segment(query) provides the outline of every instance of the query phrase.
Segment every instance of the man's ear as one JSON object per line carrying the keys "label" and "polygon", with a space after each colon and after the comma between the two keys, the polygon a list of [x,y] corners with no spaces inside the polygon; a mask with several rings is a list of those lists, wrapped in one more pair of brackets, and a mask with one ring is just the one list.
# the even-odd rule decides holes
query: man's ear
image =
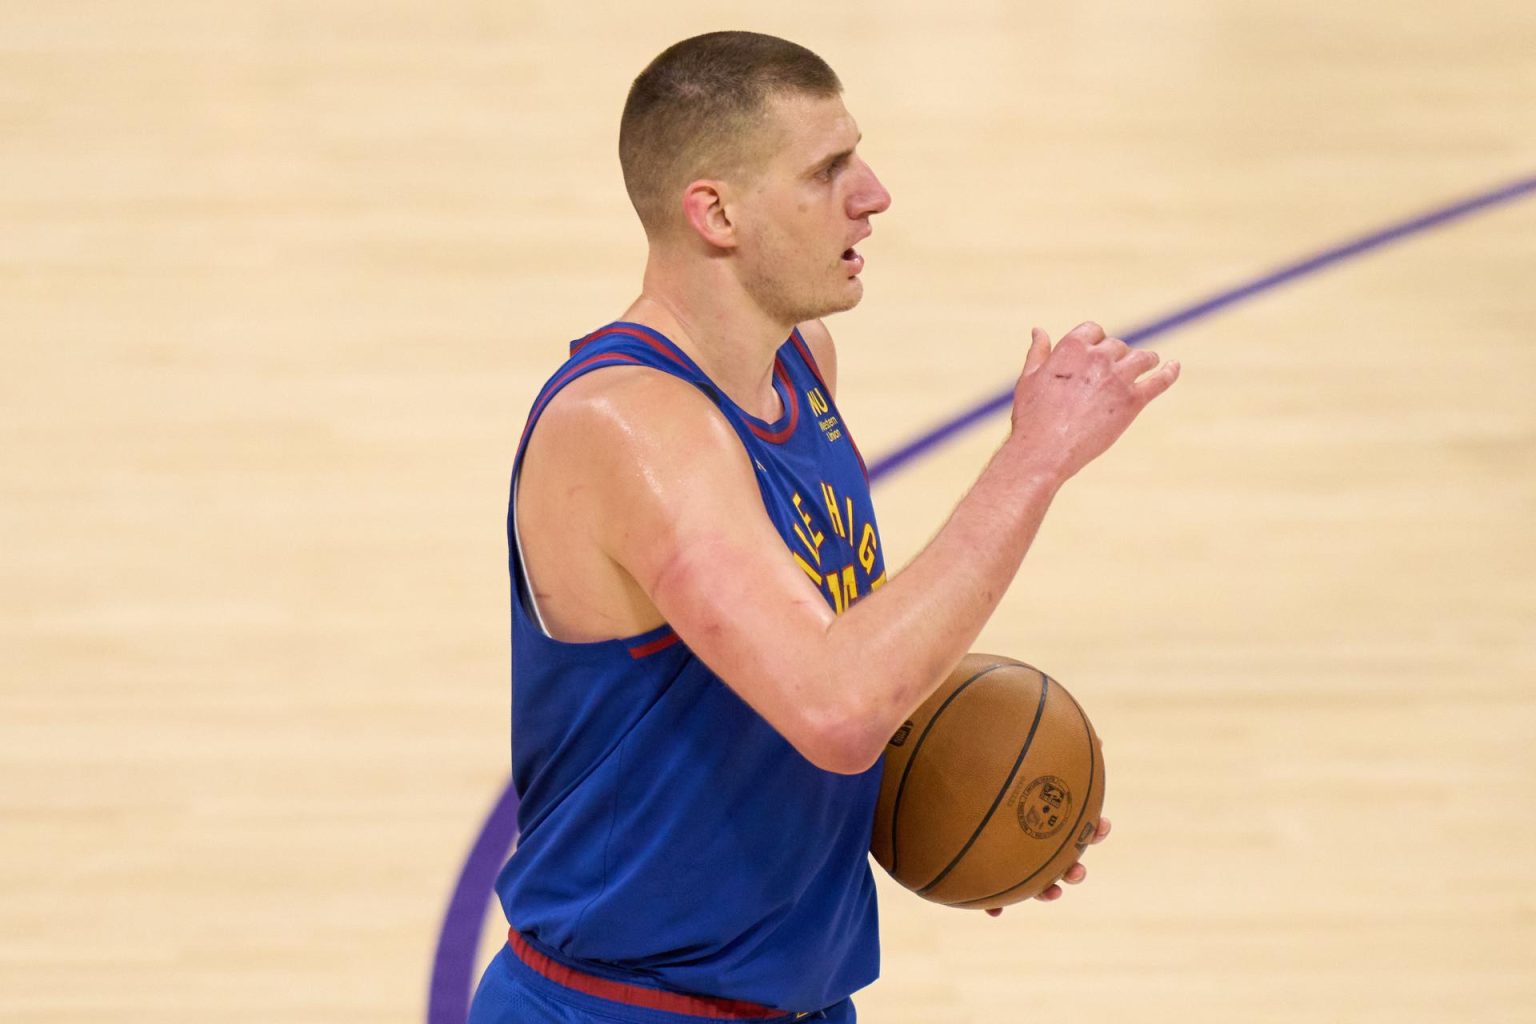
{"label": "man's ear", "polygon": [[686,218],[695,233],[710,246],[722,249],[733,249],[737,243],[734,226],[726,210],[724,184],[715,180],[700,179],[689,184],[684,192],[683,205]]}

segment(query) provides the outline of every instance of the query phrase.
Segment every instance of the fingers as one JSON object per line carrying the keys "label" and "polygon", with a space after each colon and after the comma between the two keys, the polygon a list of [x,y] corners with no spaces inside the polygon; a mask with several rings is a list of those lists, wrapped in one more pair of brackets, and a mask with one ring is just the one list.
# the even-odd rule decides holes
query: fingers
{"label": "fingers", "polygon": [[1062,342],[1072,341],[1088,347],[1106,339],[1106,334],[1100,325],[1090,320],[1075,327],[1061,338]]}
{"label": "fingers", "polygon": [[1159,356],[1154,352],[1147,350],[1136,350],[1127,348],[1125,353],[1117,360],[1115,369],[1126,381],[1133,381],[1146,372],[1154,368],[1159,363]]}
{"label": "fingers", "polygon": [[1107,337],[1092,347],[1095,349],[1106,352],[1112,361],[1118,362],[1123,359],[1133,351],[1123,340],[1113,337]]}
{"label": "fingers", "polygon": [[1094,837],[1090,840],[1090,844],[1096,844],[1103,841],[1110,833],[1112,826],[1110,820],[1105,817],[1101,817],[1098,823]]}
{"label": "fingers", "polygon": [[1023,376],[1028,376],[1034,373],[1045,363],[1051,352],[1051,340],[1047,332],[1037,327],[1031,330],[1031,344],[1027,354],[1023,370]]}
{"label": "fingers", "polygon": [[1057,350],[1066,349],[1074,354],[1080,349],[1093,355],[1096,360],[1103,360],[1106,356],[1110,363],[1115,364],[1127,357],[1132,351],[1124,340],[1107,335],[1099,324],[1089,321],[1072,328],[1056,345]]}
{"label": "fingers", "polygon": [[[1070,866],[1059,881],[1073,886],[1081,883],[1087,878],[1087,868],[1080,861]],[[1090,845],[1101,842],[1110,834],[1112,825],[1108,819],[1101,817],[1097,824],[1094,835],[1089,841]],[[1060,884],[1052,884],[1033,898],[1043,902],[1052,902],[1060,898],[1064,891]]]}
{"label": "fingers", "polygon": [[1093,366],[1104,366],[1103,360],[1106,355],[1116,374],[1133,388],[1143,406],[1170,388],[1180,375],[1180,363],[1172,360],[1159,368],[1160,358],[1154,351],[1133,348],[1121,339],[1109,336],[1097,322],[1087,321],[1073,328],[1053,345],[1048,333],[1039,328],[1033,328],[1021,380],[1031,376],[1055,356],[1055,364],[1063,367],[1056,375],[1068,377],[1079,371],[1081,355],[1090,355],[1085,381],[1096,378],[1099,373]]}
{"label": "fingers", "polygon": [[[1087,878],[1087,868],[1079,862],[1073,864],[1064,874],[1060,881],[1067,884],[1078,885]],[[1064,891],[1059,884],[1054,883],[1033,898],[1042,902],[1052,902],[1060,898]]]}
{"label": "fingers", "polygon": [[1180,374],[1180,364],[1176,361],[1171,361],[1131,386],[1144,404],[1153,400],[1168,390],[1178,378]]}

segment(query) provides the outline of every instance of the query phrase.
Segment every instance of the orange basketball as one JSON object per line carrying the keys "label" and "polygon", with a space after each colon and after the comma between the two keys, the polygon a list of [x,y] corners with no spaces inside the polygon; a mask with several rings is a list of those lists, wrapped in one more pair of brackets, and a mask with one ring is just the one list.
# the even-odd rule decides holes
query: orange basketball
{"label": "orange basketball", "polygon": [[884,775],[874,822],[871,850],[877,861],[900,883],[929,901],[986,910],[1018,902],[1042,892],[1078,860],[1096,830],[1104,797],[1105,775],[1100,742],[1084,711],[1062,685],[1029,665],[1008,658],[971,653],[890,740],[884,755]]}

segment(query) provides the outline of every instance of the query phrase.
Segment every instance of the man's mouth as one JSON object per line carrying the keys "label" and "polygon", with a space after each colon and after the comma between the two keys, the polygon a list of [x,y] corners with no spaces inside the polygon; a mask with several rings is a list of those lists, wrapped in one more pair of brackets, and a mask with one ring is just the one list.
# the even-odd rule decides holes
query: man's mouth
{"label": "man's mouth", "polygon": [[864,263],[863,257],[852,246],[842,253],[842,260],[845,265],[853,274],[857,274],[861,270]]}

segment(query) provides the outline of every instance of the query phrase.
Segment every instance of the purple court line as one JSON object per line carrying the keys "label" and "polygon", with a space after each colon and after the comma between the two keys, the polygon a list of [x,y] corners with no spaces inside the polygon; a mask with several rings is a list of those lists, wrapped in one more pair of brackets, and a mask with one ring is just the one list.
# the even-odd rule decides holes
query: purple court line
{"label": "purple court line", "polygon": [[[434,957],[427,1011],[427,1024],[464,1024],[476,975],[475,957],[487,904],[495,879],[516,838],[518,798],[510,781],[489,813],[460,872],[444,918]],[[1121,335],[1128,344],[1137,345],[1235,304],[1374,249],[1536,192],[1536,175],[1437,208],[1296,261],[1239,286],[1215,294]],[[875,482],[988,416],[1011,405],[1012,387],[925,431],[870,465],[870,482]]]}
{"label": "purple court line", "polygon": [[[1128,345],[1137,345],[1242,301],[1406,237],[1438,227],[1496,205],[1512,201],[1536,190],[1536,177],[1529,177],[1433,210],[1286,265],[1239,286],[1215,294],[1120,335]],[[897,449],[880,457],[869,467],[872,481],[886,475],[983,419],[1012,405],[1011,387],[921,433]]]}

